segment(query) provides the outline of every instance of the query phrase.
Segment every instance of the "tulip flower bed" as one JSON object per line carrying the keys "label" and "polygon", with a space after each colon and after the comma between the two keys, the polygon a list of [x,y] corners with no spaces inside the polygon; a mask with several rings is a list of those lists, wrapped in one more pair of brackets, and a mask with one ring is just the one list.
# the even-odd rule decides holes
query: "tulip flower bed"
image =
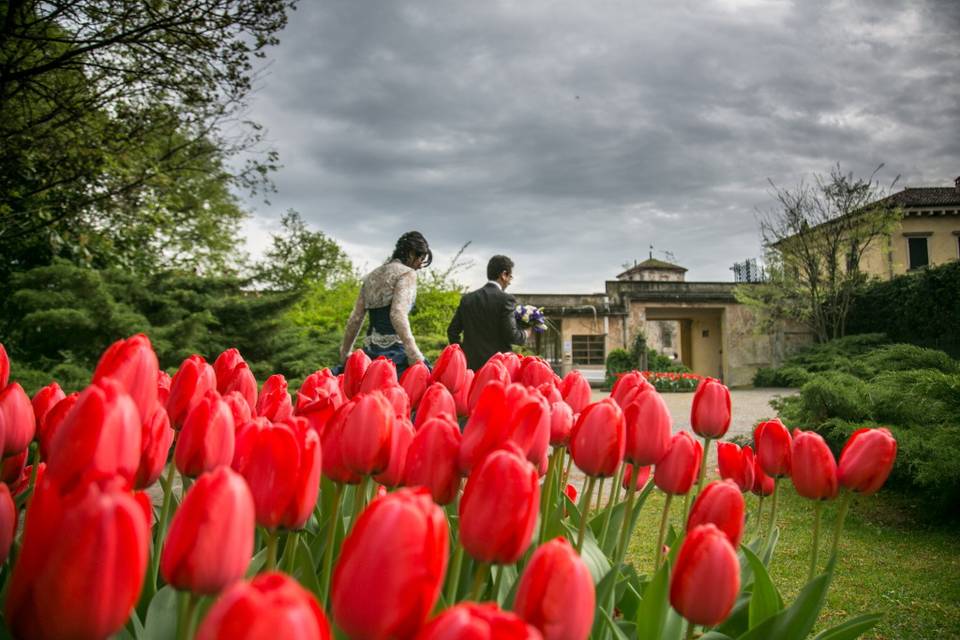
{"label": "tulip flower bed", "polygon": [[703,377],[696,374],[684,372],[669,372],[643,371],[642,375],[658,392],[691,392],[696,390],[700,383]]}
{"label": "tulip flower bed", "polygon": [[[589,384],[576,371],[560,380],[542,359],[499,353],[474,373],[457,345],[445,348],[432,371],[420,363],[398,379],[392,362],[352,353],[340,377],[324,369],[309,376],[292,399],[282,376],[273,375],[260,386],[236,349],[223,352],[212,366],[196,354],[185,360],[172,378],[160,371],[148,337],[140,335],[115,343],[103,355],[86,390],[66,397],[54,382],[30,399],[15,381],[8,383],[9,363],[0,345],[0,433],[5,457],[0,492],[3,622],[15,638],[422,638],[711,638],[806,638],[814,627],[833,576],[843,568],[836,552],[847,510],[855,494],[870,495],[882,486],[895,459],[896,443],[885,429],[862,430],[851,437],[837,463],[819,435],[790,431],[777,420],[759,424],[752,447],[718,443],[720,481],[705,483],[707,453],[731,424],[730,392],[715,379],[702,379],[690,407],[694,433],[675,433],[663,398],[639,371],[621,376],[608,398],[591,403]],[[792,602],[784,602],[768,571],[779,537],[777,502],[785,481],[809,502],[815,524],[805,584]],[[647,539],[653,571],[642,575],[625,558],[645,501],[654,491],[665,495],[656,538]],[[854,638],[875,625],[880,616],[868,613],[835,625],[817,638]],[[756,492],[769,506],[767,517],[748,518],[744,492]],[[829,531],[821,522],[822,504],[835,499],[840,503]],[[568,482],[573,464],[587,477],[580,493]],[[671,523],[671,503],[683,505],[679,521]]]}

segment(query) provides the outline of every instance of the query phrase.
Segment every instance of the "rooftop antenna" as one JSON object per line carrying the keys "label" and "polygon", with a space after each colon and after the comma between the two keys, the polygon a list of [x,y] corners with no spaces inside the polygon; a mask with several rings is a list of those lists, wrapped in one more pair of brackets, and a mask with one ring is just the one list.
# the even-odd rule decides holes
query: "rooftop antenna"
{"label": "rooftop antenna", "polygon": [[649,245],[649,258],[652,259],[653,257],[653,253],[654,247],[651,243],[651,245]]}

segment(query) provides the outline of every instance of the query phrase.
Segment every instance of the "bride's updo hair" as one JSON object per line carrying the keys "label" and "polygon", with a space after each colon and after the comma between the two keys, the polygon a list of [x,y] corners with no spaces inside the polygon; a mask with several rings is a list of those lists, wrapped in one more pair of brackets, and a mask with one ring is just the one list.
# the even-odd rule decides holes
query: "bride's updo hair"
{"label": "bride's updo hair", "polygon": [[425,259],[421,265],[423,267],[429,266],[432,262],[432,253],[426,240],[420,232],[416,231],[411,231],[404,234],[398,239],[393,253],[391,259],[397,259],[406,264],[411,256],[417,257],[422,255]]}

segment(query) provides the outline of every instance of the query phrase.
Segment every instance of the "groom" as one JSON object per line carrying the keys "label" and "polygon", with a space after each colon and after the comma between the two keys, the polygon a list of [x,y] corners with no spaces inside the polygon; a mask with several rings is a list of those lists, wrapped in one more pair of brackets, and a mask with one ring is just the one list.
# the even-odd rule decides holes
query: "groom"
{"label": "groom", "polygon": [[488,282],[482,287],[462,296],[457,310],[447,329],[448,341],[452,344],[461,344],[466,356],[468,367],[477,372],[495,352],[511,351],[511,344],[523,345],[530,334],[530,330],[521,330],[516,323],[514,312],[517,303],[514,297],[504,292],[512,280],[513,261],[508,256],[496,255],[489,260],[487,267]]}

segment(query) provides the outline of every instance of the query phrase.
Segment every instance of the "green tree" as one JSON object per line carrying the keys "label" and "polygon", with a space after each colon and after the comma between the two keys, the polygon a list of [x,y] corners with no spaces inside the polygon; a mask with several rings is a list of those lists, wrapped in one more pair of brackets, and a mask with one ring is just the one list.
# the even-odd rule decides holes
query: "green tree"
{"label": "green tree", "polygon": [[300,214],[292,209],[282,216],[282,233],[272,235],[272,246],[265,252],[265,257],[257,267],[258,279],[272,289],[281,290],[293,290],[318,285],[328,288],[355,277],[352,264],[338,243],[321,232],[308,229]]}

